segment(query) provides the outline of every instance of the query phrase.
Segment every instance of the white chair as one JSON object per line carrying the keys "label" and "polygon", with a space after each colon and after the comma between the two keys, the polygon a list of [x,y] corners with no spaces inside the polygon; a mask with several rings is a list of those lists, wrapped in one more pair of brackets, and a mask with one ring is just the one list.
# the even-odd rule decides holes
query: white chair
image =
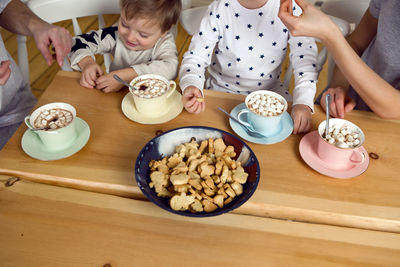
{"label": "white chair", "polygon": [[[71,19],[72,21],[75,35],[81,34],[82,32],[77,20],[80,17],[98,15],[99,25],[99,29],[105,26],[102,14],[120,14],[120,9],[119,0],[30,0],[26,5],[38,16],[49,23],[53,23],[65,20]],[[29,67],[28,54],[26,44],[26,36],[17,35],[18,45],[18,63],[24,78],[29,84]],[[104,55],[104,62],[107,73],[111,62],[109,55]],[[62,69],[72,71],[72,70],[67,59],[65,59]]]}
{"label": "white chair", "polygon": [[345,20],[351,24],[357,25],[360,21],[363,15],[369,6],[370,0],[333,0],[335,1],[329,0],[331,1],[317,1],[318,5],[322,11],[328,14]]}
{"label": "white chair", "polygon": [[[189,35],[195,34],[198,30],[200,26],[201,20],[203,16],[207,10],[207,6],[202,6],[200,7],[190,8],[182,11],[180,18],[180,22],[182,26]],[[331,18],[340,29],[343,35],[346,36],[350,31],[350,26],[348,22],[342,19],[336,17],[330,16]],[[320,72],[327,58],[328,53],[325,47],[319,52],[317,59],[317,68],[318,72]],[[292,65],[290,63],[285,73],[283,80],[283,86],[288,89],[293,71]],[[331,74],[333,70],[328,70]]]}

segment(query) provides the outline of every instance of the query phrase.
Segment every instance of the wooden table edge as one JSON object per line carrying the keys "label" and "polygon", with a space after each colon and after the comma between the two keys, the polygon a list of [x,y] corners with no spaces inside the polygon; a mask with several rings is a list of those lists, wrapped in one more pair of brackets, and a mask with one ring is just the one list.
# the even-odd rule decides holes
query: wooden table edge
{"label": "wooden table edge", "polygon": [[[395,233],[400,233],[400,221],[387,219],[352,215],[318,210],[313,210],[270,204],[255,202],[250,199],[240,207],[232,211],[233,214],[247,215],[267,218],[287,220],[309,223],[362,229]],[[29,181],[39,183],[87,191],[91,192],[107,194],[121,197],[139,200],[148,200],[142,193],[137,186],[128,186],[90,181],[79,181],[73,179],[48,175],[40,175],[19,171],[11,171],[0,169],[0,174],[8,176],[10,180],[16,180],[20,179]]]}

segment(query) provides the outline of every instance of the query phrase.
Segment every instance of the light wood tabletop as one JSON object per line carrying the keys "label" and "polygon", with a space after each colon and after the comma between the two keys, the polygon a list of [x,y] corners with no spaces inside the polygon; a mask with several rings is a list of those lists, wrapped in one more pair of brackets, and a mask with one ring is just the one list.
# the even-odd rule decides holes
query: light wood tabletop
{"label": "light wood tabletop", "polygon": [[[393,232],[400,232],[400,142],[400,123],[396,121],[383,121],[370,112],[353,111],[345,117],[362,128],[366,136],[364,147],[369,153],[375,153],[377,159],[370,158],[369,168],[358,177],[350,179],[336,179],[325,176],[313,170],[302,159],[299,152],[299,143],[303,135],[292,135],[282,142],[271,145],[262,145],[246,142],[256,154],[261,166],[260,182],[254,195],[243,205],[231,213],[293,220]],[[42,161],[34,159],[25,154],[21,147],[21,138],[27,127],[23,124],[0,153],[0,173],[48,184],[81,189],[138,199],[145,199],[135,182],[134,171],[135,160],[142,147],[160,131],[165,131],[179,127],[197,125],[215,127],[235,134],[230,127],[228,119],[217,107],[230,111],[244,100],[244,96],[210,91],[206,92],[206,111],[196,116],[183,111],[178,117],[164,124],[152,125],[145,125],[134,122],[125,117],[121,109],[121,102],[127,91],[109,94],[105,94],[94,89],[86,89],[79,85],[80,73],[60,71],[40,99],[37,106],[52,102],[68,102],[77,108],[77,115],[89,124],[91,131],[89,142],[81,151],[65,159],[54,161]],[[313,131],[325,116],[320,107],[316,106],[313,118]]]}
{"label": "light wood tabletop", "polygon": [[234,214],[227,214],[210,218],[191,218],[168,213],[149,202],[24,181],[19,181],[4,187],[4,181],[8,177],[0,176],[0,241],[0,266],[101,266],[105,267],[126,266],[310,266],[397,266],[400,259],[400,234],[367,230],[287,221],[267,218]]}

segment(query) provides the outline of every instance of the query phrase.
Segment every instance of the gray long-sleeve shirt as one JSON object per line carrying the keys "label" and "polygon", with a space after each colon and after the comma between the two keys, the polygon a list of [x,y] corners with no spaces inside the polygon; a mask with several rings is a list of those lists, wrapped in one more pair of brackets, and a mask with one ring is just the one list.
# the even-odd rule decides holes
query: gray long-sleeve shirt
{"label": "gray long-sleeve shirt", "polygon": [[178,61],[177,51],[174,36],[169,32],[164,36],[160,38],[151,49],[135,51],[127,49],[119,37],[117,25],[106,28],[102,29],[85,34],[79,35],[73,38],[73,46],[69,55],[71,63],[71,67],[76,70],[80,70],[78,64],[85,56],[90,56],[94,59],[95,54],[111,53],[113,56],[113,61],[110,66],[110,71],[131,67],[135,70],[138,75],[149,74],[158,74],[163,76],[168,79],[175,79],[177,72],[179,62]]}

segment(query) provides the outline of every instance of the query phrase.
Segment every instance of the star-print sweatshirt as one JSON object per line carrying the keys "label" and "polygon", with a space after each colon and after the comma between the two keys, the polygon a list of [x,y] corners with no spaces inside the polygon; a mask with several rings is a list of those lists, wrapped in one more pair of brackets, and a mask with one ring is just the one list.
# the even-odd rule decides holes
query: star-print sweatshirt
{"label": "star-print sweatshirt", "polygon": [[[247,94],[256,90],[271,90],[281,94],[291,102],[291,97],[282,86],[280,81],[281,65],[285,58],[288,46],[290,46],[290,59],[294,71],[295,87],[293,91],[293,104],[305,104],[313,110],[313,99],[315,95],[317,78],[318,74],[316,68],[317,47],[313,38],[291,36],[287,28],[278,17],[280,0],[269,0],[263,7],[256,9],[248,9],[244,7],[236,0],[216,0],[210,4],[201,22],[199,31],[193,35],[188,51],[184,55],[180,69],[180,85],[183,90],[189,86],[194,86],[202,90],[203,88],[234,93]],[[301,10],[294,2],[294,13],[300,14]],[[207,78],[205,75],[206,68],[209,74]]]}
{"label": "star-print sweatshirt", "polygon": [[168,79],[175,79],[179,64],[174,36],[169,31],[165,36],[160,38],[151,49],[135,51],[127,49],[119,37],[117,26],[113,26],[96,31],[93,31],[89,33],[76,36],[73,39],[73,45],[69,56],[72,68],[80,71],[78,64],[85,56],[90,56],[94,59],[94,54],[112,53],[113,60],[110,66],[110,71],[131,67],[135,70],[138,75],[149,74],[158,74],[163,76]]}

